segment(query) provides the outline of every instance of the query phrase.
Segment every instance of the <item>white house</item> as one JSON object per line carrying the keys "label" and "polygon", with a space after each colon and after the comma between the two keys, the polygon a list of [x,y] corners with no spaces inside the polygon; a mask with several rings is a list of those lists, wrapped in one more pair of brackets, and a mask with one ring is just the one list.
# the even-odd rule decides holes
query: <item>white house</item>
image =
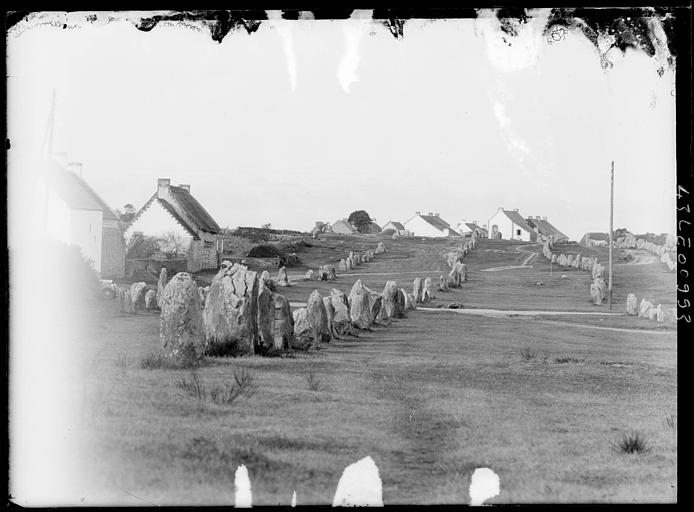
{"label": "white house", "polygon": [[114,212],[78,174],[68,169],[79,166],[75,164],[60,163],[46,159],[31,164],[36,177],[35,188],[36,199],[33,221],[35,232],[61,242],[79,247],[83,256],[90,261],[99,275],[104,278],[123,278],[124,268],[125,246],[118,219]]}
{"label": "white house", "polygon": [[221,228],[204,208],[190,193],[190,185],[172,186],[169,178],[160,178],[157,182],[157,190],[137,213],[125,231],[125,236],[130,245],[136,235],[159,237],[168,233],[173,233],[179,236],[187,250],[188,271],[193,272],[218,266],[218,234]]}
{"label": "white house", "polygon": [[465,236],[471,236],[475,232],[477,232],[480,238],[486,238],[487,234],[486,229],[480,226],[476,220],[471,221],[461,220],[457,225],[455,229],[460,235]]}
{"label": "white house", "polygon": [[488,225],[490,229],[488,237],[493,239],[497,238],[509,240],[516,240],[529,242],[536,240],[536,232],[525,220],[520,214],[517,209],[511,210],[506,210],[500,207],[495,214],[489,220]]}
{"label": "white house", "polygon": [[439,215],[439,213],[430,213],[427,215],[422,215],[421,212],[416,212],[414,217],[404,223],[404,228],[415,236],[430,237],[440,237],[459,236],[457,232],[445,221]]}

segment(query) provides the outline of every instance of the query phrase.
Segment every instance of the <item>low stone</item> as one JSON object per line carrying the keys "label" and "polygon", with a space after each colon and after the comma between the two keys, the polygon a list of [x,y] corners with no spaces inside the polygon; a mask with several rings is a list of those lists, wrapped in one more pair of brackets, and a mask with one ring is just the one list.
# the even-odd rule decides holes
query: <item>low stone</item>
{"label": "low stone", "polygon": [[384,254],[387,250],[385,245],[383,242],[379,242],[375,251],[375,254]]}
{"label": "low stone", "polygon": [[649,318],[649,310],[654,306],[650,302],[644,299],[642,299],[642,300],[639,307],[639,317],[642,318]]}
{"label": "low stone", "polygon": [[284,266],[279,269],[278,274],[277,281],[277,285],[282,287],[286,287],[290,286],[286,269]]}
{"label": "low stone", "polygon": [[432,301],[433,299],[432,285],[432,281],[430,277],[426,277],[424,281],[422,292],[422,303],[425,304]]}
{"label": "low stone", "polygon": [[413,291],[412,295],[415,299],[415,303],[420,303],[421,301],[421,289],[422,287],[421,278],[418,277],[414,279],[413,284]]}
{"label": "low stone", "polygon": [[444,292],[450,292],[449,287],[448,280],[445,276],[441,275],[439,281],[439,291]]}
{"label": "low stone", "polygon": [[149,289],[145,294],[145,309],[149,310],[153,310],[158,308],[157,301],[157,290],[153,289]]}
{"label": "low stone", "polygon": [[136,312],[145,308],[145,300],[144,296],[145,292],[146,284],[145,282],[132,283],[130,289],[131,301]]}
{"label": "low stone", "polygon": [[601,305],[602,303],[602,299],[600,291],[596,283],[592,282],[590,286],[590,291],[591,299],[594,305]]}
{"label": "low stone", "polygon": [[305,275],[304,278],[305,280],[309,281],[314,279],[314,271],[310,269],[309,269]]}
{"label": "low stone", "polygon": [[634,316],[638,314],[637,303],[637,298],[635,294],[629,293],[627,297],[626,308],[626,314]]}

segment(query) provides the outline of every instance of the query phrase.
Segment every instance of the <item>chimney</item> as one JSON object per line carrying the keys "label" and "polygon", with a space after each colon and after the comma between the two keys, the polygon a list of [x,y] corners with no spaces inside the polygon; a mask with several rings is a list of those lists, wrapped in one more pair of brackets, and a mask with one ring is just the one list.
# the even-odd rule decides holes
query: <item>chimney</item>
{"label": "chimney", "polygon": [[433,214],[437,217],[439,217],[439,213],[437,213]]}
{"label": "chimney", "polygon": [[185,190],[189,193],[190,193],[190,185],[188,184],[179,184],[178,187]]}
{"label": "chimney", "polygon": [[517,212],[519,211],[518,208],[516,208],[512,211]]}
{"label": "chimney", "polygon": [[166,178],[159,178],[157,181],[158,188],[157,192],[157,196],[161,198],[165,196],[168,196],[170,183],[170,179]]}
{"label": "chimney", "polygon": [[428,212],[429,217],[430,216],[433,216],[433,212]]}
{"label": "chimney", "polygon": [[415,215],[419,215],[418,216],[422,213],[419,211],[414,212],[417,214]]}

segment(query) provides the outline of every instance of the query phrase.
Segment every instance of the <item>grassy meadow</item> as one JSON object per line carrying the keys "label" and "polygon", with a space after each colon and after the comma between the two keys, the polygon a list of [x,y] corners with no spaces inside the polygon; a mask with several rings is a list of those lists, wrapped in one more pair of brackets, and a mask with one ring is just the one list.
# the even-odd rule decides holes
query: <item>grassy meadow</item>
{"label": "grassy meadow", "polygon": [[[540,255],[528,264],[534,267],[484,273],[485,268],[520,264],[540,246],[486,240],[467,258],[471,279],[458,290],[437,293],[438,276],[448,272],[442,254],[456,245],[456,240],[383,240],[390,251],[330,282],[298,281],[281,291],[293,302],[304,302],[315,288],[324,294],[334,287],[348,292],[357,278],[379,292],[389,278],[410,291],[414,277],[432,277],[436,299],[432,308],[462,301],[466,309],[479,308],[536,311],[532,316],[495,318],[446,310],[410,312],[407,318],[322,345],[319,350],[276,358],[210,358],[198,369],[142,368],[148,354],[160,349],[158,314],[120,315],[108,304],[87,324],[81,350],[90,365],[82,384],[85,398],[75,429],[82,446],[77,459],[87,479],[83,479],[84,504],[157,505],[234,505],[234,472],[239,464],[247,465],[252,485],[254,505],[288,505],[294,490],[299,505],[330,504],[344,467],[370,454],[380,470],[384,504],[468,504],[470,477],[475,468],[488,467],[500,476],[501,493],[488,503],[553,502],[672,502],[677,500],[677,329],[621,315],[608,316],[608,307],[590,305],[588,272],[554,268]],[[667,306],[675,304],[675,276],[661,264],[637,265],[616,265],[613,313],[623,313],[627,292]],[[325,236],[298,254],[305,266],[289,269],[290,277],[303,275],[307,269],[336,262],[350,251],[376,247],[378,236]],[[244,370],[252,384],[231,403],[211,399],[210,392],[231,384]],[[625,454],[618,443],[638,433],[645,441],[643,450]],[[602,313],[595,315],[542,316],[541,311]],[[205,394],[189,389],[194,377]]]}

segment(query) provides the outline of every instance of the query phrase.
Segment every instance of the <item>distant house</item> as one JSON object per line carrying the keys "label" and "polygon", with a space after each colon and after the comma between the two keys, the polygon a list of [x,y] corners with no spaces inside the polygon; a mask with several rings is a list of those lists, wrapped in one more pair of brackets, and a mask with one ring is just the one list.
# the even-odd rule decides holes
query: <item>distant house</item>
{"label": "distant house", "polygon": [[561,232],[548,221],[547,222],[547,217],[541,217],[537,216],[535,217],[528,217],[526,221],[530,227],[534,229],[538,235],[541,235],[538,240],[551,238],[553,242],[567,242],[570,238]]}
{"label": "distant house", "polygon": [[609,242],[609,233],[593,232],[587,232],[581,239],[579,243],[583,246],[588,247],[603,246],[607,246]]}
{"label": "distant house", "polygon": [[472,236],[473,232],[477,232],[480,238],[487,238],[487,231],[484,227],[479,226],[476,220],[471,221],[461,220],[457,225],[455,229],[460,235],[465,236]]}
{"label": "distant house", "polygon": [[414,217],[404,223],[404,228],[415,236],[432,237],[442,237],[459,236],[459,234],[444,220],[439,216],[439,213],[430,213],[427,215],[422,215],[421,212],[416,212]]}
{"label": "distant house", "polygon": [[187,253],[187,270],[191,272],[218,267],[219,235],[221,228],[200,203],[190,194],[190,185],[172,186],[169,179],[158,179],[156,191],[137,213],[125,231],[125,237],[130,243],[135,235],[159,237],[165,234],[172,233],[180,238]]}
{"label": "distant house", "polygon": [[406,230],[403,224],[399,222],[389,220],[383,227],[381,233],[396,234],[402,236],[406,235]]}
{"label": "distant house", "polygon": [[380,233],[383,229],[376,223],[376,219],[372,219],[370,223],[363,229],[362,233],[375,234]]}
{"label": "distant house", "polygon": [[490,218],[488,225],[490,229],[489,237],[511,240],[527,241],[525,242],[535,241],[537,235],[535,231],[520,214],[517,209],[511,210],[506,210],[500,207],[492,218]]}
{"label": "distant house", "polygon": [[78,246],[85,258],[91,261],[98,274],[103,278],[122,278],[125,270],[125,244],[117,216],[93,189],[77,174],[54,160],[41,161],[41,169],[38,174],[39,178],[39,186],[42,190],[41,197],[46,201],[37,207],[41,210],[39,216],[43,219],[41,232],[50,238]]}
{"label": "distant house", "polygon": [[347,221],[347,219],[341,219],[332,224],[331,229],[333,233],[344,234],[357,234],[358,230]]}

